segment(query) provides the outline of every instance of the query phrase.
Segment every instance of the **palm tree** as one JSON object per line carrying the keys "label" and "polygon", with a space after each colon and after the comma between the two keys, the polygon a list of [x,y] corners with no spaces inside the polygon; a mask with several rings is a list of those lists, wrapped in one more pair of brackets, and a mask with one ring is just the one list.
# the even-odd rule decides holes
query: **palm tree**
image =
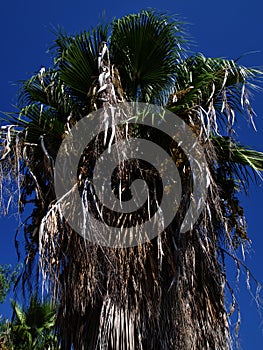
{"label": "palm tree", "polygon": [[[253,176],[263,170],[263,154],[241,145],[234,132],[236,117],[243,113],[253,122],[253,112],[249,101],[250,91],[261,72],[257,69],[242,67],[237,61],[215,58],[207,58],[200,54],[186,58],[185,43],[181,23],[171,17],[148,10],[115,20],[108,26],[99,26],[91,31],[72,36],[59,32],[53,48],[55,58],[53,67],[41,71],[22,84],[18,113],[7,114],[1,130],[1,172],[4,183],[11,177],[17,179],[19,208],[22,212],[29,202],[34,204],[34,209],[24,223],[27,255],[23,283],[30,290],[32,281],[35,260],[39,260],[38,269],[42,274],[41,284],[49,288],[50,294],[59,304],[57,323],[62,349],[146,349],[226,349],[232,347],[229,326],[230,316],[225,304],[226,288],[231,292],[234,307],[236,300],[225,274],[224,254],[229,254],[237,261],[237,250],[247,242],[246,222],[238,197],[239,189],[246,189]],[[190,198],[186,193],[174,220],[159,236],[143,244],[127,248],[107,247],[89,242],[75,232],[61,215],[59,199],[55,196],[54,179],[54,162],[62,141],[83,117],[100,108],[107,111],[111,106],[125,102],[145,102],[164,107],[178,115],[198,136],[204,152],[209,171],[209,186],[205,206],[196,224],[183,234],[179,231]],[[184,157],[154,130],[141,130],[135,127],[128,130],[129,136],[145,137],[161,145],[175,159],[184,184],[189,188],[190,166]],[[79,187],[85,199],[86,180],[94,166],[94,145],[86,147],[79,166]],[[96,147],[100,147],[99,152],[113,141],[97,139]],[[124,127],[120,126],[115,134],[115,140],[124,136]],[[127,164],[122,170],[126,175],[130,169]]]}
{"label": "palm tree", "polygon": [[14,319],[11,323],[7,322],[0,333],[3,341],[2,345],[4,349],[31,350],[41,350],[45,349],[50,350],[55,350],[59,349],[58,341],[54,334],[55,324],[55,308],[48,302],[41,303],[36,297],[31,297],[29,306],[25,309],[19,306],[16,302],[12,301],[12,305],[14,313]]}

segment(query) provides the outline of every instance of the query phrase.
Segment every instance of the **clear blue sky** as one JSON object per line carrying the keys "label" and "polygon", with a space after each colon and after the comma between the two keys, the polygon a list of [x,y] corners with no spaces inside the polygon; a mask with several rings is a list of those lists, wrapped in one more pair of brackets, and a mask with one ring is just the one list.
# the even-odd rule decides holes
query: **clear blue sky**
{"label": "clear blue sky", "polygon": [[[41,64],[47,66],[51,64],[51,58],[46,52],[54,38],[50,27],[60,25],[69,33],[76,33],[96,25],[102,14],[105,10],[107,20],[124,15],[131,12],[139,12],[142,8],[151,7],[163,11],[178,14],[181,19],[188,22],[188,31],[195,43],[192,47],[193,51],[203,52],[206,56],[236,58],[249,51],[258,50],[262,52],[244,57],[241,63],[250,66],[263,66],[263,48],[262,23],[263,3],[258,0],[223,0],[215,2],[206,0],[171,1],[165,0],[148,1],[144,0],[122,1],[118,0],[82,1],[54,0],[38,1],[28,0],[1,1],[0,8],[0,30],[1,34],[0,45],[0,70],[1,84],[0,111],[9,111],[13,109],[12,104],[16,103],[17,87],[11,83],[26,78],[40,69]],[[251,185],[249,198],[244,198],[243,203],[247,214],[249,234],[253,243],[247,262],[256,277],[263,282],[263,257],[262,250],[263,244],[262,225],[261,221],[263,214],[263,187]],[[246,350],[257,350],[262,349],[263,339],[262,324],[255,305],[252,298],[246,290],[245,276],[242,276],[239,286],[240,291],[239,298],[242,315],[242,322],[240,335],[242,348]],[[258,115],[256,122],[258,129],[257,133],[243,121],[238,131],[243,142],[263,151],[263,93],[256,93],[254,106]],[[14,263],[15,255],[13,243],[15,224],[14,218],[0,219],[0,263]],[[0,304],[0,314],[7,314],[7,307]]]}

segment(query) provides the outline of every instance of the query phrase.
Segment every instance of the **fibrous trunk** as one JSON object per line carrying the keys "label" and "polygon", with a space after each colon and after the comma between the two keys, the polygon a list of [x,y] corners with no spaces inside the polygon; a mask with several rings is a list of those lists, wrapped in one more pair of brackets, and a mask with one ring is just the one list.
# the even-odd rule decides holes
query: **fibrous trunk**
{"label": "fibrous trunk", "polygon": [[[216,239],[213,233],[213,227],[206,218],[212,214],[205,209],[198,222],[191,231],[180,233],[182,219],[187,203],[187,199],[170,226],[160,235],[151,241],[128,248],[116,248],[100,246],[89,242],[70,229],[66,222],[61,220],[59,206],[53,206],[52,215],[46,217],[40,243],[41,267],[50,284],[55,299],[59,301],[58,328],[62,341],[62,349],[70,350],[72,345],[77,350],[102,350],[176,349],[181,350],[226,349],[230,348],[227,318],[224,305],[224,280],[217,252]],[[107,46],[104,42],[101,47],[99,62],[99,81],[93,107],[106,109],[124,99],[114,80],[119,79],[117,72],[110,64]],[[107,144],[122,135],[123,130],[112,130],[111,125],[111,117],[105,112],[104,121],[108,126],[109,134]],[[82,184],[84,189],[85,178],[83,174]],[[214,200],[208,196],[207,202]]]}

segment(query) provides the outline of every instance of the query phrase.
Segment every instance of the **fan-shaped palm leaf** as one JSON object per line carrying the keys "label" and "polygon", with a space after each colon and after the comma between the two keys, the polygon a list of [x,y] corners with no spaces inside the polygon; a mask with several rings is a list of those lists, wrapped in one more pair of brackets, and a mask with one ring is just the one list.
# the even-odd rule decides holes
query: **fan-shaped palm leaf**
{"label": "fan-shaped palm leaf", "polygon": [[181,64],[176,66],[176,76],[175,93],[170,100],[169,104],[172,111],[179,114],[195,110],[202,114],[202,110],[205,115],[206,123],[210,122],[211,127],[217,132],[220,126],[225,125],[232,127],[235,120],[235,112],[243,113],[247,111],[253,123],[253,112],[249,102],[249,88],[256,88],[256,79],[262,77],[262,72],[258,69],[252,68],[248,68],[238,65],[236,61],[219,58],[207,58],[198,53],[196,56],[188,58]]}
{"label": "fan-shaped palm leaf", "polygon": [[33,76],[28,80],[23,82],[20,90],[20,94],[19,105],[22,107],[34,104],[40,104],[54,108],[59,112],[62,121],[66,119],[70,113],[76,109],[77,105],[69,89],[59,78],[59,73],[55,70],[48,70],[43,73],[39,73]]}
{"label": "fan-shaped palm leaf", "polygon": [[78,35],[71,39],[71,43],[69,46],[69,39],[67,39],[67,45],[61,46],[61,42],[65,42],[60,34],[58,44],[63,51],[61,55],[61,60],[59,61],[60,75],[61,80],[69,87],[80,97],[85,101],[87,99],[87,95],[92,84],[98,76],[98,68],[97,59],[99,46],[102,42],[107,40],[108,27],[99,26],[90,32],[83,32],[82,34]]}
{"label": "fan-shaped palm leaf", "polygon": [[[212,140],[217,156],[217,162],[222,165],[226,168],[229,176],[232,177],[240,182],[245,190],[247,189],[252,174],[257,175],[262,179],[261,173],[263,170],[263,153],[249,148],[245,146],[239,144],[229,137],[213,136]],[[254,176],[255,180],[258,177]]]}
{"label": "fan-shaped palm leaf", "polygon": [[218,159],[223,162],[233,162],[244,166],[248,166],[255,170],[263,171],[263,152],[256,151],[247,147],[237,144],[235,141],[228,137],[213,137],[212,140],[215,146],[217,151]]}
{"label": "fan-shaped palm leaf", "polygon": [[182,38],[181,23],[172,19],[167,16],[151,11],[142,11],[141,13],[129,15],[114,21],[110,47],[113,61],[117,66],[120,72],[124,89],[130,100],[153,101],[156,99],[162,103],[175,82],[175,75],[176,65],[180,59],[183,52],[181,45],[184,41]]}

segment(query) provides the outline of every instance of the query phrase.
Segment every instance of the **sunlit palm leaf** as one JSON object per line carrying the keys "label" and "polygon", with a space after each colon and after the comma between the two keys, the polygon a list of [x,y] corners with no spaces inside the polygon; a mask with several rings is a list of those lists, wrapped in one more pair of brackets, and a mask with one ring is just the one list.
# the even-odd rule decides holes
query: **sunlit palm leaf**
{"label": "sunlit palm leaf", "polygon": [[183,42],[180,23],[167,16],[155,13],[151,11],[142,11],[141,13],[129,15],[114,21],[111,42],[111,52],[114,62],[117,66],[120,72],[124,89],[128,96],[132,100],[137,99],[145,101],[154,101],[155,98],[161,103],[169,92],[175,82],[175,69],[183,51],[181,46]]}
{"label": "sunlit palm leaf", "polygon": [[218,58],[207,58],[200,54],[185,60],[182,64],[178,65],[176,69],[177,73],[177,77],[175,87],[174,103],[172,105],[171,110],[179,114],[184,110],[184,114],[188,110],[201,108],[209,115],[213,117],[211,124],[217,132],[219,126],[226,124],[232,126],[235,121],[235,112],[243,113],[248,112],[252,121],[253,113],[249,100],[249,88],[256,88],[255,81],[262,76],[262,72],[258,69],[248,68],[238,65],[236,61]]}
{"label": "sunlit palm leaf", "polygon": [[256,181],[258,177],[262,179],[263,163],[263,153],[249,148],[239,144],[229,137],[213,136],[212,140],[217,156],[217,160],[219,164],[223,165],[229,177],[238,181],[242,186],[246,193],[251,179]]}
{"label": "sunlit palm leaf", "polygon": [[213,143],[216,148],[219,159],[226,162],[231,162],[245,166],[248,166],[255,170],[263,171],[263,152],[256,151],[247,147],[238,144],[233,140],[228,137],[213,137],[212,139]]}
{"label": "sunlit palm leaf", "polygon": [[23,325],[26,323],[26,314],[22,308],[14,301],[12,299],[11,304],[13,309],[15,313],[15,316],[20,324]]}

